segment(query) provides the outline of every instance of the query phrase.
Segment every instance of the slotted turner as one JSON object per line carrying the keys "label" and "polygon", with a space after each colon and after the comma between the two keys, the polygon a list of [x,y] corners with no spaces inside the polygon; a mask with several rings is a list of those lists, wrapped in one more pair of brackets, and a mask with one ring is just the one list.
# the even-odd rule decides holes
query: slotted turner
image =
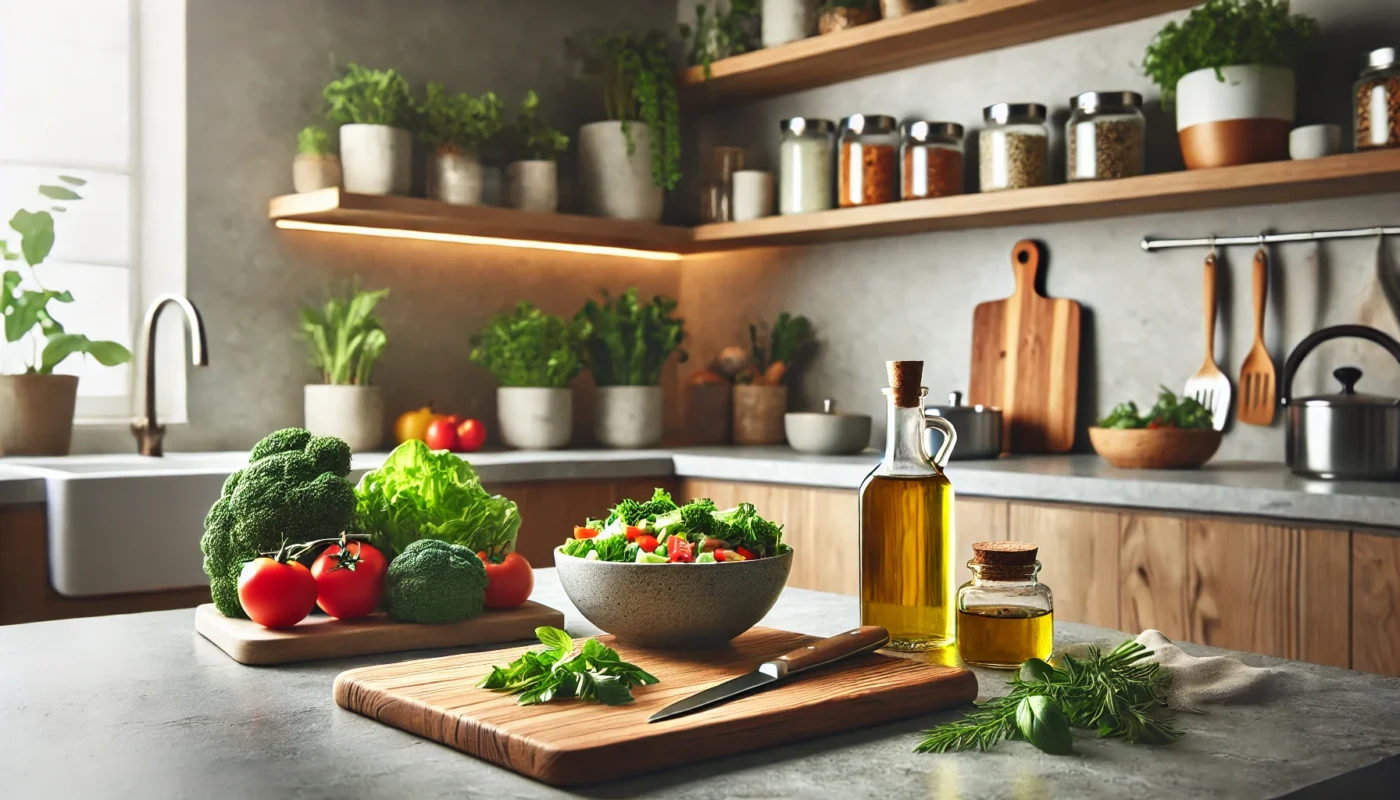
{"label": "slotted turner", "polygon": [[1216,258],[1213,250],[1207,255],[1204,266],[1204,286],[1203,297],[1205,328],[1205,358],[1201,369],[1187,381],[1183,393],[1205,406],[1212,414],[1213,427],[1218,431],[1224,428],[1231,404],[1231,382],[1214,360],[1214,344],[1216,321]]}
{"label": "slotted turner", "polygon": [[1239,406],[1236,414],[1241,422],[1264,426],[1272,424],[1276,403],[1275,380],[1275,368],[1264,342],[1264,322],[1266,305],[1268,270],[1267,254],[1262,246],[1253,257],[1253,296],[1255,337],[1254,343],[1241,368]]}

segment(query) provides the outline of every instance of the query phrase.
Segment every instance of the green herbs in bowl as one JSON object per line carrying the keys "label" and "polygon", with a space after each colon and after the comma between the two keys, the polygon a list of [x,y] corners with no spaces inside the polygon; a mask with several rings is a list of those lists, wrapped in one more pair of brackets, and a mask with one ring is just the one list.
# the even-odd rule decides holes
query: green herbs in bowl
{"label": "green herbs in bowl", "polygon": [[1222,433],[1214,429],[1210,411],[1194,399],[1177,396],[1165,387],[1161,387],[1157,403],[1144,415],[1131,400],[1119,405],[1095,427],[1089,429],[1090,441],[1096,452],[1117,468],[1171,469],[1199,467],[1213,456],[1221,443]]}

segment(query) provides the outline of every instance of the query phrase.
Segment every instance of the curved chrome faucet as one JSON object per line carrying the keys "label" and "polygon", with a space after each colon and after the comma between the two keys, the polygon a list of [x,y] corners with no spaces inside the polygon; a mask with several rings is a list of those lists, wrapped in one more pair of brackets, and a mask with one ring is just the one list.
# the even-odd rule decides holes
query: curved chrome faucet
{"label": "curved chrome faucet", "polygon": [[191,361],[194,366],[207,366],[207,342],[202,318],[195,306],[185,297],[175,294],[164,294],[157,297],[148,308],[143,323],[142,340],[144,344],[145,417],[133,422],[131,428],[138,441],[139,454],[147,456],[162,456],[165,428],[157,423],[156,398],[156,378],[154,354],[155,350],[157,321],[162,310],[167,304],[176,304],[184,312],[186,327],[189,334]]}

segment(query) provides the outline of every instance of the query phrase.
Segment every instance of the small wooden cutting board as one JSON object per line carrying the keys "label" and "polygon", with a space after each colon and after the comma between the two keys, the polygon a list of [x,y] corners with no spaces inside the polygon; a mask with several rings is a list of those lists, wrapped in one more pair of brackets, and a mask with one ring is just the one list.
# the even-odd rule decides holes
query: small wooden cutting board
{"label": "small wooden cutting board", "polygon": [[753,628],[722,649],[698,651],[651,650],[616,644],[610,635],[599,638],[622,656],[656,676],[661,683],[634,690],[635,703],[617,707],[571,701],[520,707],[514,697],[475,687],[494,665],[505,665],[530,648],[516,648],[356,669],[339,674],[333,695],[340,706],[552,785],[574,785],[599,782],[893,721],[971,702],[977,694],[977,678],[968,670],[873,653],[800,674],[769,688],[690,715],[649,724],[646,719],[666,705],[722,681],[754,670],[759,664],[817,639],[777,629]]}
{"label": "small wooden cutting board", "polygon": [[322,615],[313,615],[290,629],[269,630],[249,620],[224,617],[212,603],[198,606],[195,613],[195,629],[239,663],[253,665],[266,665],[347,657],[360,655],[519,641],[534,638],[534,630],[539,626],[564,627],[564,615],[557,610],[528,600],[523,606],[515,609],[483,612],[480,616],[459,623],[436,625],[393,622],[381,613],[360,619],[338,620]]}

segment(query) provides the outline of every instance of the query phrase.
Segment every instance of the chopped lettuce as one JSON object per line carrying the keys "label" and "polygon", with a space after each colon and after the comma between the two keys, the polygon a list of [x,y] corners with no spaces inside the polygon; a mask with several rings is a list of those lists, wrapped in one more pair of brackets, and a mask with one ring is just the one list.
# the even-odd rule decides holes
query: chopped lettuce
{"label": "chopped lettuce", "polygon": [[[588,520],[584,527],[599,531],[593,538],[567,540],[562,549],[565,554],[580,557],[593,553],[602,560],[642,563],[660,563],[655,557],[665,555],[668,541],[674,538],[694,545],[697,561],[714,549],[736,550],[741,547],[757,558],[781,555],[791,549],[782,542],[782,526],[761,517],[752,504],[744,503],[733,509],[721,510],[709,498],[699,498],[678,506],[668,492],[658,488],[649,501],[624,500],[612,509],[605,521]],[[651,558],[638,553],[635,543],[625,543],[625,532],[629,526],[641,529],[656,537],[660,545]],[[608,543],[609,539],[618,539],[618,544]]]}

